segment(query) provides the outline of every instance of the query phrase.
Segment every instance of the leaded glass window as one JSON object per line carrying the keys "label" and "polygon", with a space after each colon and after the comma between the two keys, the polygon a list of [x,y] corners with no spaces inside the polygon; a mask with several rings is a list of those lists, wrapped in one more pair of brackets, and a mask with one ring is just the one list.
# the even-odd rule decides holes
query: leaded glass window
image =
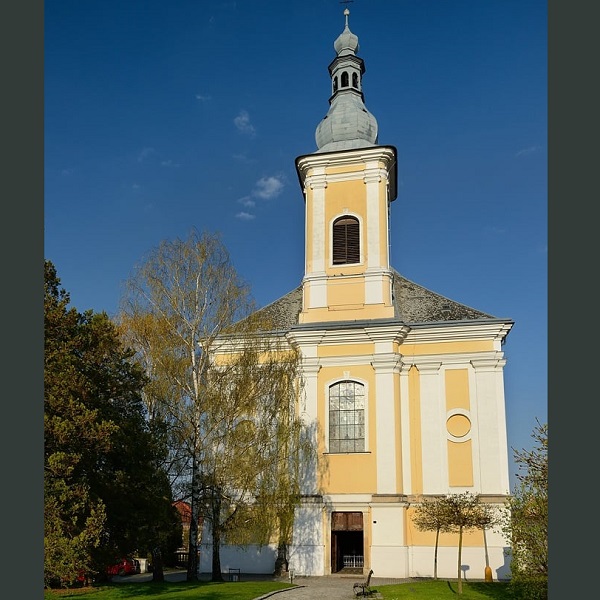
{"label": "leaded glass window", "polygon": [[358,382],[348,381],[343,381],[333,385],[329,389],[329,452],[336,453],[365,452],[365,395],[364,386]]}

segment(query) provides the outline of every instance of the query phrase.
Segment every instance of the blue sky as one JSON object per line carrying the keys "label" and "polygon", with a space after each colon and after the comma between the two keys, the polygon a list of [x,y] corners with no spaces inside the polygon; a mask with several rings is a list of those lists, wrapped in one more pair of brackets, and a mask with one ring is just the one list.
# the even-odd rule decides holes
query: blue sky
{"label": "blue sky", "polygon": [[[293,159],[316,150],[315,128],[327,111],[330,83],[327,67],[334,57],[333,42],[344,28],[343,4],[336,0],[274,1],[46,0],[45,7],[44,103],[45,257],[53,262],[75,308],[116,313],[124,280],[144,254],[164,240],[187,236],[191,228],[220,232],[238,271],[251,285],[257,304],[264,306],[301,284],[304,266],[304,207]],[[350,4],[350,29],[357,35],[366,68],[363,83],[366,106],[379,122],[379,142],[398,149],[398,196],[391,208],[391,263],[403,276],[454,300],[515,323],[504,347],[508,437],[511,448],[529,448],[536,419],[547,422],[547,4],[541,0],[356,0]],[[516,468],[511,459],[511,482]]]}

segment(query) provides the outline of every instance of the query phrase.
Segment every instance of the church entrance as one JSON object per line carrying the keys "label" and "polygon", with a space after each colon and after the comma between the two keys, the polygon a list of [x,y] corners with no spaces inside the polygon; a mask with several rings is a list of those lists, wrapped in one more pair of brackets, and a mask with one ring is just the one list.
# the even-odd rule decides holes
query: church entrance
{"label": "church entrance", "polygon": [[362,574],[364,563],[364,546],[363,517],[362,512],[332,512],[331,529],[331,573],[337,573],[342,572]]}

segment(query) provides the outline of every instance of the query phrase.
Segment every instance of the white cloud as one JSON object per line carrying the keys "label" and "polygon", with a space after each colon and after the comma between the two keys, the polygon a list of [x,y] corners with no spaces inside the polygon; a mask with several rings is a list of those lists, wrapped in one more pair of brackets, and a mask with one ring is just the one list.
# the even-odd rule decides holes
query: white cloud
{"label": "white cloud", "polygon": [[207,101],[211,100],[211,96],[206,94],[202,94],[198,93],[197,95],[196,93],[196,99],[200,101]]}
{"label": "white cloud", "polygon": [[503,227],[495,226],[489,226],[484,228],[484,232],[487,234],[494,235],[504,235],[507,233],[507,229]]}
{"label": "white cloud", "polygon": [[166,160],[161,161],[161,166],[166,167],[180,167],[180,164],[176,163],[175,163],[170,159]]}
{"label": "white cloud", "polygon": [[239,199],[238,202],[244,206],[248,208],[252,208],[256,206],[256,202],[253,200],[248,196]]}
{"label": "white cloud", "polygon": [[73,169],[69,168],[65,168],[61,171],[61,175],[66,176],[68,176],[72,174],[73,173]]}
{"label": "white cloud", "polygon": [[155,153],[155,152],[154,148],[150,147],[144,147],[139,153],[137,158],[137,162],[141,163],[145,160],[150,156]]}
{"label": "white cloud", "polygon": [[255,128],[250,121],[250,117],[247,111],[241,110],[238,115],[234,119],[234,123],[236,127],[241,133],[249,135],[254,135],[256,132]]}
{"label": "white cloud", "polygon": [[232,157],[233,159],[246,164],[251,164],[256,162],[256,160],[248,157],[247,155],[243,154],[233,154]]}
{"label": "white cloud", "polygon": [[283,189],[284,185],[282,178],[273,176],[268,177],[263,177],[256,182],[252,195],[264,199],[269,199],[278,196]]}
{"label": "white cloud", "polygon": [[141,186],[137,183],[133,183],[131,187],[135,190],[140,189]]}
{"label": "white cloud", "polygon": [[244,220],[252,220],[256,217],[255,216],[249,213],[243,211],[235,215],[237,219]]}
{"label": "white cloud", "polygon": [[538,151],[542,149],[539,145],[535,145],[519,150],[515,155],[515,157],[517,157],[529,155]]}

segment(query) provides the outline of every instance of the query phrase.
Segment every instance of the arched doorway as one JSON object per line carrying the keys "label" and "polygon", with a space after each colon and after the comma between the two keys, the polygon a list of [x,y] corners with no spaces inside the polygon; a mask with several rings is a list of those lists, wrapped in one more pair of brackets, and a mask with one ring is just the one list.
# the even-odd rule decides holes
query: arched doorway
{"label": "arched doorway", "polygon": [[342,571],[352,573],[362,573],[364,564],[364,546],[363,517],[362,512],[332,512],[331,525],[331,573],[337,573]]}

